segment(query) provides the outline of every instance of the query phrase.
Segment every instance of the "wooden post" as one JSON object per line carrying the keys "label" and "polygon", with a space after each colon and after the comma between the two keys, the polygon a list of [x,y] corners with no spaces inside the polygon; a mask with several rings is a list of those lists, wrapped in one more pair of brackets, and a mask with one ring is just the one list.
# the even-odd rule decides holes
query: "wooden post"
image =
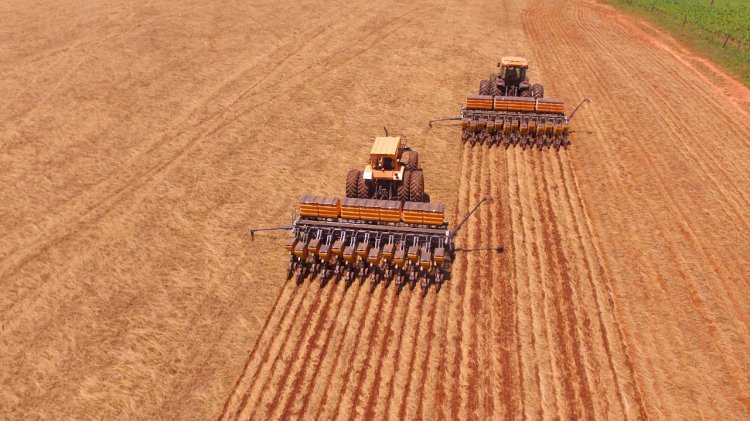
{"label": "wooden post", "polygon": [[686,23],[687,19],[687,14],[686,14],[683,21],[682,27],[684,27]]}
{"label": "wooden post", "polygon": [[729,34],[727,34],[726,38],[723,44],[722,48],[725,48],[727,44],[728,40],[729,40],[731,35]]}

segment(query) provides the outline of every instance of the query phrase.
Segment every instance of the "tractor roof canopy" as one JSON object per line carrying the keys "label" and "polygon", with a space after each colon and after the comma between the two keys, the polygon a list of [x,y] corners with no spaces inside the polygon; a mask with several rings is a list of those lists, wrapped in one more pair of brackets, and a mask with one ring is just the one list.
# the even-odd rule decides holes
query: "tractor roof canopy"
{"label": "tractor roof canopy", "polygon": [[515,67],[528,68],[528,62],[525,58],[519,57],[510,56],[502,57],[500,63],[497,65],[500,66]]}
{"label": "tractor roof canopy", "polygon": [[401,136],[391,136],[387,137],[377,137],[372,147],[370,154],[372,156],[397,156],[401,145]]}

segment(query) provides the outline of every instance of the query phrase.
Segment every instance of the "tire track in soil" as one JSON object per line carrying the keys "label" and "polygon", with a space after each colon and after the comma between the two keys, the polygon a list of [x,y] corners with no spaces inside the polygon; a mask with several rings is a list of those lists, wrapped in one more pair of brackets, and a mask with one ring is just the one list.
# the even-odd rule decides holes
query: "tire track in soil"
{"label": "tire track in soil", "polygon": [[[432,380],[435,404],[427,409],[434,409],[434,413],[428,413],[426,418],[444,420],[450,417],[446,414],[451,412],[452,400],[456,398],[458,366],[452,363],[458,356],[457,351],[460,335],[457,312],[459,312],[461,298],[465,289],[465,281],[467,277],[467,253],[464,251],[456,254],[456,260],[452,268],[451,281],[447,284],[449,297],[446,304],[443,335],[441,335],[438,346],[442,345],[443,351],[439,356],[436,370]],[[461,154],[460,174],[457,212],[469,209],[470,191],[469,185],[473,168],[469,164],[473,152],[470,145],[464,143]],[[466,249],[468,231],[461,231],[456,240]],[[453,393],[450,397],[447,393]]]}
{"label": "tire track in soil", "polygon": [[[239,71],[223,81],[205,97],[198,101],[196,106],[186,111],[177,123],[170,123],[170,127],[180,125],[195,117],[201,105],[214,103],[224,89],[235,83],[246,74],[261,75],[225,107],[219,111],[195,123],[171,136],[165,134],[161,140],[152,145],[145,151],[129,158],[127,162],[112,177],[97,183],[84,194],[103,186],[113,178],[126,178],[119,174],[124,171],[131,170],[146,157],[151,155],[158,151],[172,140],[187,133],[191,129],[195,129],[205,125],[209,126],[217,121],[255,87],[273,74],[275,69],[304,48],[307,43],[300,45],[295,42],[298,38],[309,39],[308,35],[325,33],[333,24],[329,23],[293,38],[279,48],[274,50],[262,58],[277,64],[272,66],[262,60]],[[121,193],[128,191],[135,185],[144,184],[139,180],[150,180],[155,173],[153,170],[159,166],[158,164],[136,178],[132,178],[124,187],[113,192],[111,187],[101,188],[104,192],[100,196],[96,196],[88,201],[96,204],[87,209],[82,214],[78,213],[73,216],[81,216],[81,219],[104,204],[112,199],[117,199]],[[50,242],[56,236],[47,234],[46,236],[40,236],[30,244],[17,246],[17,250],[25,250],[40,241]],[[295,49],[288,55],[284,47],[290,46]],[[13,255],[8,255],[3,261],[1,267],[7,266],[6,261]],[[277,53],[283,56],[280,60],[273,62]],[[257,68],[265,69],[275,67],[265,72],[258,72]],[[178,154],[185,148],[178,148]],[[64,207],[70,202],[67,202],[60,207]],[[119,202],[115,202],[113,207]],[[6,270],[1,273],[6,274]]]}
{"label": "tire track in soil", "polygon": [[[347,333],[351,322],[357,313],[355,309],[356,304],[361,301],[359,297],[363,288],[359,288],[356,294],[348,294],[347,298],[352,297],[348,302],[344,301],[337,312],[330,319],[328,332],[325,336],[325,342],[323,346],[315,346],[308,359],[307,355],[302,365],[302,373],[295,376],[290,390],[287,394],[286,404],[282,405],[281,414],[271,414],[271,418],[288,419],[292,417],[297,417],[303,414],[309,400],[310,395],[314,389],[314,383],[320,374],[321,366],[331,358],[335,359],[340,355],[343,342],[340,337]],[[340,329],[340,323],[336,323],[340,320],[339,313],[341,307],[348,307],[348,311],[345,310],[346,322]],[[338,339],[339,347],[330,357],[327,352],[330,344]],[[368,295],[365,314],[369,312],[373,293]],[[356,331],[361,332],[368,329],[362,327],[364,321],[360,318]],[[304,392],[304,396],[301,400],[296,397]]]}
{"label": "tire track in soil", "polygon": [[[310,30],[311,37],[299,35],[307,41],[301,44],[290,41],[287,45],[293,45],[295,49],[272,66],[253,65],[227,79],[213,92],[216,96],[227,86],[233,83],[247,73],[253,73],[254,66],[269,68],[259,79],[246,88],[227,105],[217,112],[170,137],[166,136],[143,153],[131,158],[129,162],[140,162],[144,156],[153,155],[165,145],[172,146],[170,141],[186,134],[189,130],[205,126],[205,130],[189,138],[185,145],[178,145],[177,153],[164,162],[159,162],[118,188],[105,187],[113,179],[122,179],[122,176],[111,177],[98,183],[84,195],[97,188],[103,191],[104,197],[88,198],[88,202],[94,203],[81,212],[74,203],[69,213],[73,216],[67,219],[76,222],[57,223],[51,235],[46,229],[40,229],[47,233],[36,237],[29,244],[16,246],[17,253],[6,256],[0,264],[0,278],[16,272],[30,260],[70,237],[75,235],[81,225],[92,225],[108,215],[131,194],[137,194],[143,185],[147,184],[179,163],[199,144],[207,138],[221,130],[242,115],[295,90],[297,86],[321,78],[324,74],[357,56],[382,39],[378,34],[386,36],[409,22],[405,17],[416,13],[421,9],[413,9],[396,18],[394,22],[404,20],[404,23],[386,25],[351,44],[360,45],[370,37],[374,42],[355,48],[354,54],[350,57],[345,54],[332,54],[330,60],[333,64],[327,61],[305,70],[315,76],[307,78],[300,76],[299,83],[288,88],[281,93],[273,90],[261,92],[270,98],[257,100],[255,106],[235,112],[232,117],[225,117],[236,105],[247,98],[259,97],[259,93],[252,93],[253,89],[277,72],[274,72],[322,34],[328,32],[337,24],[336,20],[322,25],[322,30]],[[126,170],[134,170],[134,165],[126,165]],[[187,121],[197,107],[182,121]],[[27,293],[25,297],[30,296],[37,288]],[[13,301],[19,303],[24,302],[25,298]],[[317,71],[319,67],[327,70],[322,72]],[[209,103],[210,98],[199,103]],[[87,201],[84,197],[80,202]]]}
{"label": "tire track in soil", "polygon": [[[150,4],[151,0],[146,0],[133,5],[127,13],[124,12],[115,18],[108,18],[107,21],[90,29],[87,33],[67,47],[61,48],[64,52],[55,62],[50,64],[43,70],[37,69],[36,76],[28,86],[38,86],[37,83],[42,76],[50,69],[56,66],[60,62],[72,56],[76,49],[82,45],[91,37],[93,37],[93,41],[86,43],[93,47],[97,47],[123,32],[117,30],[123,29],[128,33],[133,27],[125,24],[131,20]],[[56,77],[56,83],[51,88],[46,90],[41,98],[29,108],[20,112],[13,114],[7,116],[0,121],[0,125],[7,126],[12,119],[15,126],[26,123],[30,117],[36,110],[50,99],[55,92],[59,91],[64,82],[75,72],[77,71],[86,60],[91,58],[90,54],[81,59],[76,62],[60,77]],[[102,36],[98,31],[108,25],[114,26],[113,30],[106,36]],[[7,148],[3,147],[0,152],[8,152]],[[145,25],[144,21],[140,20],[138,25]]]}
{"label": "tire track in soil", "polygon": [[[55,234],[45,238],[40,247],[21,247],[17,249],[23,255],[9,255],[0,266],[0,277],[6,277],[15,272],[33,258],[62,242],[75,235],[82,224],[92,225],[108,215],[116,208],[119,203],[126,199],[126,195],[130,193],[138,193],[137,188],[146,182],[152,180],[169,167],[185,156],[190,152],[182,147],[177,155],[164,163],[160,164],[138,177],[138,180],[147,180],[129,184],[95,201],[96,204],[90,207],[78,218],[78,222],[72,226],[66,223],[59,225],[55,232],[59,231],[60,235]],[[37,314],[27,310],[33,304],[27,304],[27,297],[33,297],[34,303],[39,303],[45,294],[39,294],[38,290],[48,284],[49,279],[31,289],[21,298],[13,301],[11,308],[3,311],[5,322],[1,325],[3,333],[7,333],[15,327],[21,320],[12,314],[15,313]],[[166,139],[151,148],[144,155],[149,155],[170,139]],[[214,127],[213,131],[192,139],[191,145],[210,134],[219,129]],[[229,109],[227,108],[208,119],[204,121],[208,121]],[[6,265],[9,259],[14,259],[15,263],[11,262],[10,266]],[[68,300],[75,301],[76,295]],[[196,127],[203,125],[202,121]],[[41,325],[39,330],[44,330]]]}

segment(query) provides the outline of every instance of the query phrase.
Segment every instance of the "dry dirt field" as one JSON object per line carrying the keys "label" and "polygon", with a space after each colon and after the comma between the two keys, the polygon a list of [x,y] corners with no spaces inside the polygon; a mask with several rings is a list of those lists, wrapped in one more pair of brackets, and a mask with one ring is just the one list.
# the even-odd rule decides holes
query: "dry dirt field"
{"label": "dry dirt field", "polygon": [[[420,1],[101,1],[7,1],[0,5],[0,374],[0,419],[204,419],[209,418],[316,419],[750,419],[750,92],[663,34],[592,0]],[[406,134],[420,152],[432,201],[446,203],[453,222],[486,193],[498,199],[463,230],[453,279],[439,292],[379,289],[286,282],[282,233],[268,233],[250,241],[248,227],[288,223],[292,206],[301,194],[342,194],[346,170],[363,164],[371,141],[384,127]],[[502,54],[528,56],[532,78],[545,84],[547,97],[593,100],[575,118],[572,148],[561,153],[463,147],[457,128],[427,128],[427,119],[455,114],[465,93],[474,92]]]}

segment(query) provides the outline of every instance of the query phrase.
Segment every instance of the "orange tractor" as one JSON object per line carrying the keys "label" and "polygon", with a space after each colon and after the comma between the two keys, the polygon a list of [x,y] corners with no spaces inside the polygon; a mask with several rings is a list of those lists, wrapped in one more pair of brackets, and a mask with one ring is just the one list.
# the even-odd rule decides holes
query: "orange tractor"
{"label": "orange tractor", "polygon": [[522,57],[503,57],[498,65],[499,71],[480,83],[478,95],[471,95],[466,98],[460,116],[430,121],[430,127],[434,121],[459,120],[463,131],[461,137],[464,143],[468,142],[472,145],[501,145],[507,148],[511,146],[519,146],[525,149],[535,147],[540,149],[552,147],[556,149],[569,147],[570,121],[579,107],[590,100],[584,99],[569,116],[565,115],[563,100],[544,98],[544,87],[540,84],[530,84],[527,74],[528,62]]}
{"label": "orange tractor", "polygon": [[403,136],[387,136],[376,138],[371,150],[369,162],[363,170],[352,169],[348,172],[346,180],[346,196],[352,198],[391,200],[419,202],[425,201],[424,184],[424,176],[419,164],[418,153],[408,147]]}
{"label": "orange tractor", "polygon": [[450,230],[446,221],[442,204],[426,203],[428,198],[424,191],[424,180],[417,153],[406,146],[402,136],[384,136],[376,139],[371,150],[369,162],[363,171],[349,170],[346,185],[346,197],[304,195],[300,200],[293,224],[289,226],[251,230],[251,237],[258,231],[275,230],[290,230],[292,234],[285,246],[290,255],[288,277],[295,276],[299,283],[307,278],[344,279],[348,284],[359,278],[363,281],[369,277],[373,286],[382,281],[389,282],[393,280],[399,289],[407,283],[420,283],[426,291],[431,284],[441,285],[448,276],[455,253],[454,238],[463,224],[487,198],[482,199],[455,229]]}

